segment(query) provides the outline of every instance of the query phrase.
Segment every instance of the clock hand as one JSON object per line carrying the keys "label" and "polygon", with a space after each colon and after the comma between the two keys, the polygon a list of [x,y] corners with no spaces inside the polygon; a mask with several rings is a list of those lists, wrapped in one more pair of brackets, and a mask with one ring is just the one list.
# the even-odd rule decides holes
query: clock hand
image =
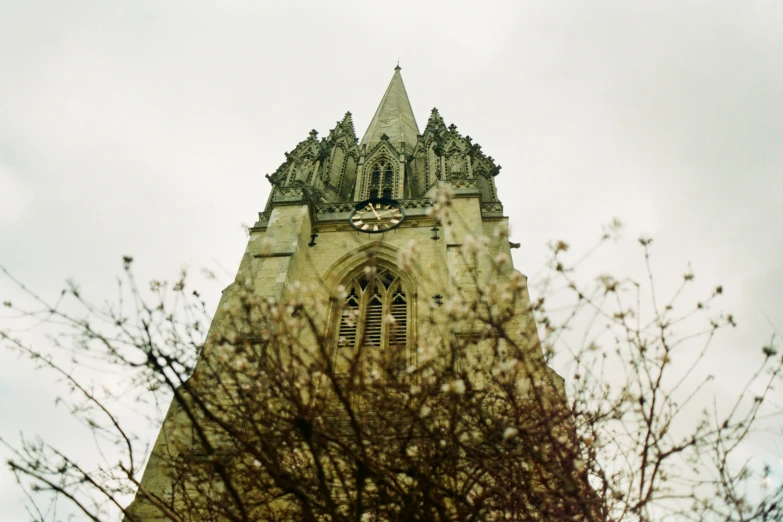
{"label": "clock hand", "polygon": [[381,218],[382,217],[386,216],[391,213],[392,215],[395,211],[399,210],[397,209],[391,208],[393,209],[386,210],[380,213]]}
{"label": "clock hand", "polygon": [[377,212],[376,211],[372,203],[369,204],[370,208],[375,215],[378,220],[380,220],[381,219]]}

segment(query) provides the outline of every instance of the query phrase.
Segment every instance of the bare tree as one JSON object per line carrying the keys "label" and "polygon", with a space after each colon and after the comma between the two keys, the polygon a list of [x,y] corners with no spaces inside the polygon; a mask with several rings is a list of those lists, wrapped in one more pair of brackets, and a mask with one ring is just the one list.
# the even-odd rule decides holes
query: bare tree
{"label": "bare tree", "polygon": [[[468,240],[460,251],[470,283],[418,310],[420,336],[414,348],[403,334],[405,317],[388,313],[380,326],[388,345],[383,351],[350,298],[354,288],[307,287],[294,283],[280,302],[242,290],[206,336],[209,313],[184,276],[170,285],[153,281],[148,291],[139,288],[127,257],[119,302],[96,307],[73,284],[51,305],[19,283],[36,305],[4,304],[16,317],[37,319],[56,328],[51,347],[69,354],[66,360],[28,343],[10,328],[0,333],[7,346],[31,358],[48,375],[58,375],[69,387],[73,414],[84,421],[108,457],[90,468],[38,439],[3,440],[9,466],[28,495],[34,520],[53,519],[45,504],[54,497],[68,499],[89,519],[200,521],[223,520],[391,521],[580,520],[779,520],[783,515],[781,485],[753,489],[754,466],[733,457],[758,423],[766,422],[765,401],[780,376],[781,361],[772,342],[758,353],[758,366],[731,407],[708,409],[690,430],[681,427],[695,404],[704,404],[705,379],[696,378],[715,336],[735,322],[731,315],[711,314],[711,304],[722,296],[721,286],[691,308],[681,308],[681,290],[665,301],[655,292],[649,239],[640,239],[648,281],[580,277],[577,261],[568,263],[566,243],[553,243],[550,263],[537,280],[543,297],[530,304],[525,277],[511,269],[508,255],[488,256],[485,246],[509,241],[505,233]],[[171,399],[171,405],[142,482],[143,465],[149,449],[117,411],[118,397],[131,405]],[[397,283],[385,262],[370,254],[355,287],[393,293]],[[114,370],[123,377],[123,388],[88,385],[71,371],[71,361]],[[403,273],[417,247],[413,244],[395,264]],[[604,246],[620,227],[616,222],[597,243]],[[653,313],[645,319],[640,305],[647,294]],[[565,381],[550,369],[549,364],[569,369]],[[137,499],[129,509],[125,504],[134,490]],[[540,344],[533,316],[543,332]],[[686,273],[683,288],[694,278]]]}

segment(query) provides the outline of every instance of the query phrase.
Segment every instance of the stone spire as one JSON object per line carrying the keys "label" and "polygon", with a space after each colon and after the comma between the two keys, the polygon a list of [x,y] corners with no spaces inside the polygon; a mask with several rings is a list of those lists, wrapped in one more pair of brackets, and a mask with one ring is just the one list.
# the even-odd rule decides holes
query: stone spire
{"label": "stone spire", "polygon": [[386,134],[392,144],[396,147],[401,142],[405,142],[406,146],[411,148],[415,145],[419,132],[400,72],[401,68],[397,64],[394,75],[362,140],[361,145],[370,145],[380,142],[382,135]]}

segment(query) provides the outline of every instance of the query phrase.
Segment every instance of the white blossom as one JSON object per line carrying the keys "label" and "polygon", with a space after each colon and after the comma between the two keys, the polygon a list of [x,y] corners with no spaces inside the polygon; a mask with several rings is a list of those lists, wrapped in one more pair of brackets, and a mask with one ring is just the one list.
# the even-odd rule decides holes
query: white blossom
{"label": "white blossom", "polygon": [[458,395],[464,394],[465,390],[465,384],[462,379],[458,379],[448,383],[444,383],[441,388],[441,391],[448,393],[452,393]]}
{"label": "white blossom", "polygon": [[428,345],[420,345],[417,349],[417,353],[421,362],[425,362],[433,357],[434,355],[432,347]]}

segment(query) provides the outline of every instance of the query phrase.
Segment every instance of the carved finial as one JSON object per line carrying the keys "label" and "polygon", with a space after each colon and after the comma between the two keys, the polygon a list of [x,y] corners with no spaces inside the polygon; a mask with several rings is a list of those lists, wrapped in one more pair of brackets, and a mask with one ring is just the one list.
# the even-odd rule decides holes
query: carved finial
{"label": "carved finial", "polygon": [[395,71],[397,71],[401,70],[401,68],[399,64],[399,58],[397,61],[397,64],[395,68]]}
{"label": "carved finial", "polygon": [[385,133],[383,133],[380,138],[381,141],[389,141],[389,136]]}
{"label": "carved finial", "polygon": [[314,129],[312,129],[309,134],[311,138],[315,139],[317,137],[318,133],[318,131]]}
{"label": "carved finial", "polygon": [[456,125],[452,123],[448,128],[449,130],[453,132],[456,131],[457,127]]}

